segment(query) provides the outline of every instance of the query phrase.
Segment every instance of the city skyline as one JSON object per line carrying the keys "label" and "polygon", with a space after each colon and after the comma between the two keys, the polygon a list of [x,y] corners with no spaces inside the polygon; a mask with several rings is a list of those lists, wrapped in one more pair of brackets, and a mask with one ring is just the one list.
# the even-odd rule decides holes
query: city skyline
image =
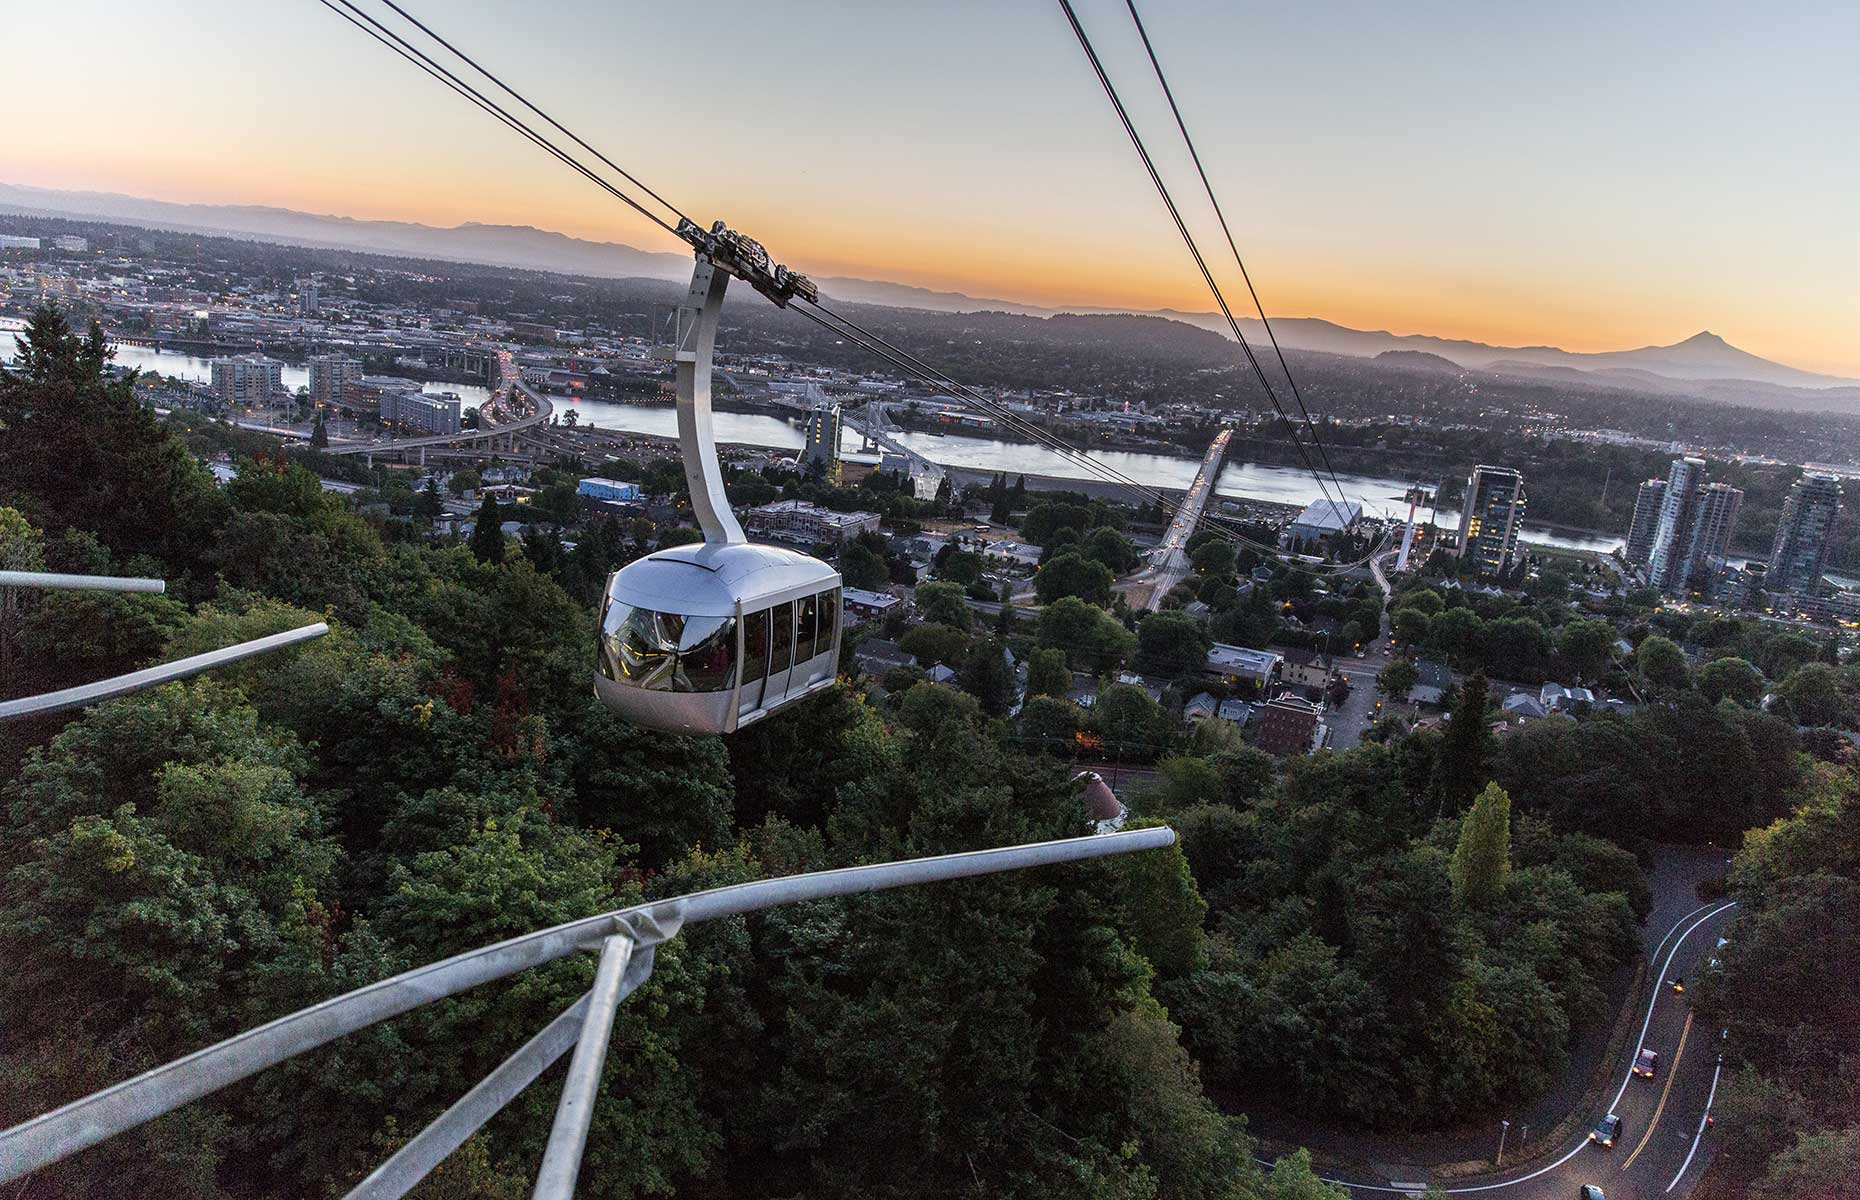
{"label": "city skyline", "polygon": [[[1284,13],[1156,6],[1145,18],[1271,313],[1405,332],[1592,351],[1673,342],[1706,327],[1757,353],[1813,370],[1860,375],[1860,356],[1843,336],[1860,315],[1849,281],[1860,264],[1860,237],[1839,216],[1859,176],[1844,119],[1860,87],[1835,61],[1860,21],[1835,6],[1796,5],[1756,28],[1673,6],[1544,15],[1436,6],[1399,14],[1348,4]],[[519,21],[509,4],[478,0],[420,14],[695,216],[728,218],[804,269],[1039,303],[1206,310],[1210,305],[1055,8],[957,6],[933,19],[912,9],[769,11],[727,4],[703,22],[750,52],[709,59],[663,52],[705,38],[678,14],[563,5],[552,22]],[[15,125],[0,178],[33,186],[108,190],[183,202],[268,204],[365,218],[522,224],[662,251],[678,245],[315,4],[251,11],[213,0],[158,14],[105,0],[25,13],[21,44],[87,44],[88,85],[74,90],[47,54],[21,56],[21,87],[61,98],[59,121]],[[1181,199],[1194,184],[1121,6],[1086,3],[1080,11]],[[291,48],[291,63],[225,75],[149,69],[160,62],[249,62],[254,44]],[[100,154],[84,128],[109,129],[111,153]]]}

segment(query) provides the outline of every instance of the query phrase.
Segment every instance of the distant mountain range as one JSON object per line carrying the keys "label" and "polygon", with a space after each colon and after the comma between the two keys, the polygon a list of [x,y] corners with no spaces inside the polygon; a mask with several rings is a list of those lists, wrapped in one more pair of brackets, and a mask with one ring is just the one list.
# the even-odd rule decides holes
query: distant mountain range
{"label": "distant mountain range", "polygon": [[[645,251],[624,244],[591,241],[526,226],[468,224],[446,228],[406,222],[364,220],[260,206],[180,204],[109,193],[64,191],[0,183],[0,212],[66,216],[303,245],[591,276],[677,280],[689,278],[688,255]],[[1277,318],[1273,329],[1283,348],[1373,359],[1395,352],[1386,365],[1449,367],[1603,384],[1773,407],[1853,410],[1860,407],[1860,381],[1799,370],[1738,349],[1706,331],[1672,345],[1584,354],[1549,346],[1501,347],[1474,341],[1353,329],[1318,318]],[[817,280],[825,293],[844,301],[939,312],[995,311],[1041,317],[1065,313],[1104,314],[1134,312],[1127,308],[1079,306],[1056,308],[858,278],[827,277]],[[1231,336],[1222,316],[1164,309],[1138,314],[1172,319]],[[1248,342],[1265,342],[1264,327],[1255,319],[1238,322]]]}

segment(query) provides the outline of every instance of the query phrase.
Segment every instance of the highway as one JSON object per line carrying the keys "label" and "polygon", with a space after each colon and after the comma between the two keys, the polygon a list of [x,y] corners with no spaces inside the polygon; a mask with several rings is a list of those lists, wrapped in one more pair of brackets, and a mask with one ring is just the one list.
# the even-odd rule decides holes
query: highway
{"label": "highway", "polygon": [[[1695,1187],[1716,1149],[1706,1118],[1718,1087],[1720,1032],[1695,1017],[1686,995],[1674,992],[1667,982],[1678,976],[1695,982],[1736,908],[1727,901],[1699,905],[1686,888],[1658,889],[1658,904],[1648,923],[1648,937],[1660,934],[1647,951],[1653,994],[1637,1008],[1633,1029],[1614,1066],[1618,1077],[1547,1157],[1530,1145],[1531,1160],[1514,1170],[1441,1183],[1448,1194],[1507,1200],[1570,1200],[1584,1183],[1602,1187],[1608,1200],[1681,1200]],[[1419,1193],[1427,1181],[1427,1172],[1390,1166],[1391,1179],[1330,1178],[1363,1199]],[[1588,1131],[1611,1111],[1624,1119],[1621,1137],[1612,1149],[1591,1144]],[[1633,1076],[1632,1063],[1642,1046],[1660,1054],[1654,1079]]]}
{"label": "highway", "polygon": [[1185,547],[1212,496],[1232,431],[1224,427],[1213,439],[1194,480],[1163,537],[1154,551],[1150,569],[1132,576],[1131,582],[1148,582],[1151,588],[1146,607],[1150,612],[1159,611],[1165,598],[1172,588],[1190,573],[1191,563]]}

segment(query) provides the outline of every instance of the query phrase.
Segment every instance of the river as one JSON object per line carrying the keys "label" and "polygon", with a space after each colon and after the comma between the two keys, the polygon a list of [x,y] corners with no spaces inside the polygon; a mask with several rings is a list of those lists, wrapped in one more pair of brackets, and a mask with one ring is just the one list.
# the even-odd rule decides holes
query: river
{"label": "river", "polygon": [[[974,437],[896,430],[896,439],[939,465],[982,471],[1088,480],[1101,478],[1073,460],[1041,446]],[[1303,506],[1319,497],[1309,474],[1297,468],[1250,462],[1230,462],[1217,478],[1216,495]],[[662,406],[632,406],[589,400],[569,400],[562,411],[578,411],[581,421],[611,430],[676,437],[676,410]],[[1141,452],[1095,451],[1093,457],[1145,486],[1183,491],[1192,483],[1200,460]],[[718,441],[797,450],[804,444],[800,429],[782,417],[717,411],[713,417]],[[1349,499],[1359,501],[1369,513],[1405,518],[1407,482],[1344,472],[1337,475]],[[1622,539],[1590,535],[1526,524],[1526,541],[1567,549],[1605,553],[1622,544]],[[1461,514],[1455,508],[1441,508],[1436,519],[1444,527],[1457,528]],[[860,442],[856,431],[842,432],[842,452],[855,452]]]}
{"label": "river", "polygon": [[[117,344],[113,362],[117,365],[200,383],[211,382],[211,359],[171,350],[158,350],[142,346]],[[451,392],[459,395],[464,409],[474,409],[490,399],[490,389],[479,385],[428,382],[422,387],[428,393]],[[294,365],[286,361],[281,372],[282,382],[288,388],[309,387],[308,367]],[[0,362],[10,360],[16,348],[15,330],[21,323],[9,320],[0,330]]]}
{"label": "river", "polygon": [[[898,440],[940,465],[979,471],[1091,480],[1099,478],[1073,460],[1040,446],[984,438],[899,431]],[[1304,505],[1318,498],[1318,490],[1308,474],[1296,468],[1266,464],[1229,462],[1216,482],[1217,496]],[[573,399],[560,402],[564,411],[577,411],[581,421],[609,429],[675,438],[677,416],[672,408]],[[1146,486],[1183,491],[1192,483],[1199,459],[1139,452],[1096,451],[1093,457]],[[802,445],[801,430],[784,418],[766,415],[720,412],[714,414],[716,436],[720,442],[798,450]],[[203,382],[210,378],[210,360],[180,352],[119,345],[117,364]],[[1347,473],[1337,474],[1348,498],[1362,503],[1367,513],[1404,517],[1406,481]],[[1620,537],[1594,536],[1526,524],[1525,541],[1566,549],[1605,553],[1622,544]],[[424,390],[456,392],[469,410],[490,399],[483,386],[429,383]],[[308,386],[307,369],[286,364],[282,377],[286,387]],[[1443,527],[1457,529],[1460,515],[1456,509],[1441,508],[1435,520]],[[13,337],[0,329],[0,361],[12,357]],[[843,452],[856,452],[860,437],[849,429],[842,434]]]}

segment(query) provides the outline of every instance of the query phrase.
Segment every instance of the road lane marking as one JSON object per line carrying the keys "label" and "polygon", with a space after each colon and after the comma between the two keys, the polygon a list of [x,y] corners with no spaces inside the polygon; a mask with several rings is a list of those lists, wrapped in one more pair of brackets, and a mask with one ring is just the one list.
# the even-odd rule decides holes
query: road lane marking
{"label": "road lane marking", "polygon": [[[1639,1046],[1644,1046],[1648,1030],[1659,999],[1666,985],[1667,972],[1683,943],[1698,926],[1735,906],[1737,902],[1727,902],[1693,921],[1675,941],[1656,979],[1653,997],[1649,1004],[1647,1015],[1635,1045],[1637,1054]],[[1630,1056],[1628,1070],[1608,1110],[1614,1112],[1633,1077],[1632,1068],[1634,1059]]]}
{"label": "road lane marking", "polygon": [[1651,1139],[1656,1129],[1676,1078],[1694,1016],[1692,1012],[1688,1011],[1678,1046],[1667,1069],[1667,1078],[1654,1113],[1639,1144],[1622,1164],[1621,1169],[1626,1171],[1639,1156]]}
{"label": "road lane marking", "polygon": [[1690,1149],[1678,1172],[1665,1190],[1668,1194],[1677,1186],[1689,1168],[1698,1149],[1709,1120],[1709,1116],[1722,1068],[1722,1056],[1720,1055],[1715,1066],[1705,1110],[1702,1114]]}
{"label": "road lane marking", "polygon": [[1657,958],[1661,950],[1665,948],[1667,942],[1684,923],[1712,906],[1709,902],[1699,906],[1678,919],[1669,929],[1648,956],[1650,962]]}
{"label": "road lane marking", "polygon": [[[1679,936],[1661,969],[1661,983],[1657,984],[1638,1040],[1630,1057],[1628,1072],[1608,1111],[1614,1112],[1632,1077],[1632,1064],[1640,1046],[1644,1044],[1647,1032],[1661,993],[1665,973],[1682,944],[1698,926],[1736,906],[1736,902],[1727,902],[1698,917]],[[1589,1147],[1587,1137],[1549,1164],[1518,1177],[1484,1184],[1443,1189],[1451,1196],[1490,1191],[1523,1184],[1557,1169]],[[1389,1186],[1356,1182],[1337,1178],[1320,1176],[1321,1182],[1354,1191],[1390,1194],[1403,1194],[1400,1189]],[[1262,1158],[1255,1160],[1266,1166],[1274,1165],[1268,1160]],[[1685,922],[1687,918],[1682,918],[1673,928]]]}

